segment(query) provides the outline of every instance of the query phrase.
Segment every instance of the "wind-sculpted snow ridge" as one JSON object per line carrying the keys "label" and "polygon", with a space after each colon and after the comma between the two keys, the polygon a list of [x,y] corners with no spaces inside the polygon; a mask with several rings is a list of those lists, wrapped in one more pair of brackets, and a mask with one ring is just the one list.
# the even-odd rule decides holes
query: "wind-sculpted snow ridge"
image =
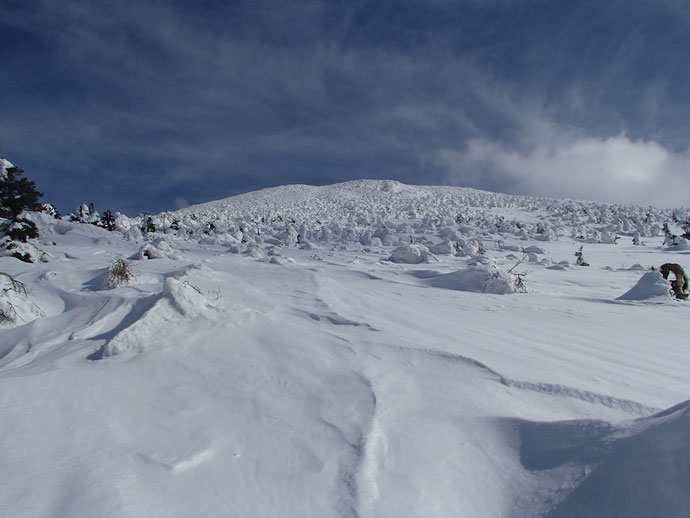
{"label": "wind-sculpted snow ridge", "polygon": [[586,243],[613,243],[617,236],[625,235],[640,238],[660,235],[663,224],[687,216],[688,212],[568,200],[561,200],[494,193],[466,188],[442,186],[412,186],[389,180],[360,180],[325,186],[290,185],[253,192],[157,215],[154,220],[158,228],[201,242],[233,245],[239,252],[254,244],[307,247],[326,241],[390,246],[409,242],[422,233],[455,243],[466,238],[488,233],[523,239],[550,241],[566,236],[576,238]]}
{"label": "wind-sculpted snow ridge", "polygon": [[577,487],[569,492],[563,492],[543,515],[547,518],[575,518],[585,516],[592,518],[623,516],[627,518],[647,518],[657,516],[686,517],[690,515],[690,409],[690,400],[652,416],[616,426],[604,422],[590,421],[574,421],[550,423],[523,423],[520,427],[520,455],[523,466],[534,472],[555,471],[566,464],[580,469],[578,480],[573,480]]}
{"label": "wind-sculpted snow ridge", "polygon": [[211,320],[218,319],[222,309],[212,304],[204,294],[187,280],[180,280],[171,276],[164,279],[162,294],[150,297],[141,305],[135,305],[127,318],[131,324],[116,332],[109,338],[101,349],[92,355],[89,359],[100,359],[121,354],[143,352],[151,338],[163,327],[183,324],[185,320],[198,320],[202,319]]}

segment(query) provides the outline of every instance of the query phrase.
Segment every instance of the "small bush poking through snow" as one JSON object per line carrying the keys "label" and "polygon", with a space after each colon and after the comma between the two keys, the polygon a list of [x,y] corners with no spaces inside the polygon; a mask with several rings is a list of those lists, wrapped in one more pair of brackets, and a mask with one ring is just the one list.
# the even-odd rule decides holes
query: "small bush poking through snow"
{"label": "small bush poking through snow", "polygon": [[106,282],[107,288],[112,289],[121,286],[130,282],[134,279],[134,276],[131,267],[131,263],[123,258],[121,258],[114,261],[109,267]]}
{"label": "small bush poking through snow", "polygon": [[583,246],[579,246],[581,247],[575,253],[576,260],[576,264],[579,266],[590,266],[588,262],[585,261],[583,254]]}
{"label": "small bush poking through snow", "polygon": [[1,280],[1,290],[2,300],[0,300],[0,324],[8,322],[14,322],[17,317],[15,306],[9,295],[17,295],[25,298],[27,294],[24,284],[15,279],[13,276],[0,272]]}

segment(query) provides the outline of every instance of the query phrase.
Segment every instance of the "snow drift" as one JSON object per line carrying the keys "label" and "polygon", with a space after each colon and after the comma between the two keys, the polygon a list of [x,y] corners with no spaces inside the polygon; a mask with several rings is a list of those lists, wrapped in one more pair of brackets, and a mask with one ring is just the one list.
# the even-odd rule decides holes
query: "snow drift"
{"label": "snow drift", "polygon": [[89,357],[92,359],[100,359],[129,352],[139,353],[145,351],[152,336],[160,332],[161,328],[167,327],[171,330],[177,326],[184,325],[185,319],[209,319],[216,318],[221,310],[218,306],[211,304],[208,298],[204,296],[200,289],[190,284],[188,280],[181,281],[173,277],[167,277],[164,282],[162,294],[144,299],[143,304],[134,305],[128,318],[133,323],[118,332],[97,352]]}
{"label": "snow drift", "polygon": [[429,261],[432,256],[427,247],[417,244],[411,244],[398,247],[393,251],[389,257],[389,261],[396,263],[411,264],[417,264]]}
{"label": "snow drift", "polygon": [[688,516],[690,510],[690,402],[686,401],[652,417],[617,426],[602,422],[578,421],[559,423],[526,423],[521,426],[521,461],[526,468],[534,471],[554,470],[567,464],[581,468],[579,480],[573,481],[577,487],[544,516],[551,518],[572,518],[585,516],[592,518],[623,516],[630,518],[646,518],[654,516]]}
{"label": "snow drift", "polygon": [[662,302],[672,299],[670,292],[670,285],[668,281],[663,278],[660,272],[656,271],[651,271],[644,274],[639,280],[636,285],[627,292],[616,299],[619,300],[650,301]]}
{"label": "snow drift", "polygon": [[514,280],[509,275],[502,272],[496,267],[480,265],[469,268],[441,275],[427,281],[430,286],[452,290],[503,295],[516,292]]}

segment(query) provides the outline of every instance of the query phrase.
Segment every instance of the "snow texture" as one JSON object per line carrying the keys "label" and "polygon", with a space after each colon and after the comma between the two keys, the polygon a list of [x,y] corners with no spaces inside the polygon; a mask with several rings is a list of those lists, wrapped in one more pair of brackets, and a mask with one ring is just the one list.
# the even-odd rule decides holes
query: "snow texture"
{"label": "snow texture", "polygon": [[[13,306],[21,318],[0,325],[0,514],[19,518],[184,516],[273,517],[611,517],[690,517],[690,436],[688,304],[669,297],[669,284],[649,268],[686,261],[688,252],[664,246],[663,224],[679,235],[689,211],[512,196],[452,187],[410,186],[397,182],[364,180],[329,186],[283,186],[151,216],[157,231],[141,232],[145,219],[116,214],[116,230],[31,214],[42,236],[30,245],[45,252],[46,262],[28,263],[0,256],[0,269],[23,283],[27,293],[3,292],[0,303]],[[117,258],[129,258],[134,276],[126,283],[104,290],[108,268]],[[583,242],[590,268],[570,266]],[[518,278],[525,282],[526,292],[515,292]]]}

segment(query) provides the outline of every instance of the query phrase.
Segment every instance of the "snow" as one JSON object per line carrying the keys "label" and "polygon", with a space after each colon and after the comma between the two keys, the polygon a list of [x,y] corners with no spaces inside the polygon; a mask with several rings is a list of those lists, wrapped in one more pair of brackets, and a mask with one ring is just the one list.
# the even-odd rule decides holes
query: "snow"
{"label": "snow", "polygon": [[40,309],[31,299],[24,284],[11,277],[0,272],[0,292],[2,295],[0,298],[0,323],[26,323],[34,319],[45,315]]}
{"label": "snow", "polygon": [[[652,271],[644,273],[635,286],[627,292],[619,297],[618,300],[659,300],[663,301],[671,298],[669,282],[664,279],[659,271]],[[636,270],[639,268],[633,268]]]}
{"label": "snow", "polygon": [[427,262],[432,257],[430,254],[428,249],[423,245],[415,244],[406,245],[396,248],[391,254],[388,260],[397,263],[418,264],[423,262]]}
{"label": "snow", "polygon": [[515,286],[510,277],[496,268],[481,266],[476,266],[466,269],[440,275],[431,279],[428,284],[433,287],[444,288],[453,290],[473,292],[477,293],[506,294],[515,293]]}
{"label": "snow", "polygon": [[688,453],[690,449],[690,402],[684,402],[668,410],[648,418],[617,426],[591,421],[574,421],[558,423],[523,424],[520,429],[522,462],[536,470],[551,470],[560,465],[573,462],[584,465],[597,465],[595,469],[549,513],[549,517],[591,516],[591,509],[596,509],[597,516],[623,516],[637,518],[656,516],[687,516],[690,508],[690,493],[687,486],[688,472]]}
{"label": "snow", "polygon": [[[409,186],[391,181],[360,181],[323,187],[283,186],[154,216],[158,233],[141,233],[141,219],[118,216],[116,233],[86,224],[36,218],[42,235],[34,245],[53,260],[31,264],[1,256],[0,269],[26,285],[28,298],[2,298],[27,316],[0,327],[0,511],[12,517],[273,516],[327,517],[450,516],[475,517],[688,516],[690,352],[687,329],[688,303],[670,298],[668,282],[649,269],[671,261],[687,267],[685,252],[664,247],[661,225],[675,221],[667,210],[502,195],[449,187]],[[107,290],[107,268],[119,258],[129,258],[134,278]],[[570,264],[583,241],[589,268]],[[523,277],[527,293],[515,290],[516,275]],[[634,233],[644,236],[645,247],[632,244]]]}
{"label": "snow", "polygon": [[5,179],[7,176],[6,170],[14,167],[14,166],[11,162],[6,159],[2,157],[0,157],[0,179]]}
{"label": "snow", "polygon": [[673,251],[686,251],[690,250],[690,241],[684,238],[679,238],[678,240],[678,244],[671,247],[669,248]]}

